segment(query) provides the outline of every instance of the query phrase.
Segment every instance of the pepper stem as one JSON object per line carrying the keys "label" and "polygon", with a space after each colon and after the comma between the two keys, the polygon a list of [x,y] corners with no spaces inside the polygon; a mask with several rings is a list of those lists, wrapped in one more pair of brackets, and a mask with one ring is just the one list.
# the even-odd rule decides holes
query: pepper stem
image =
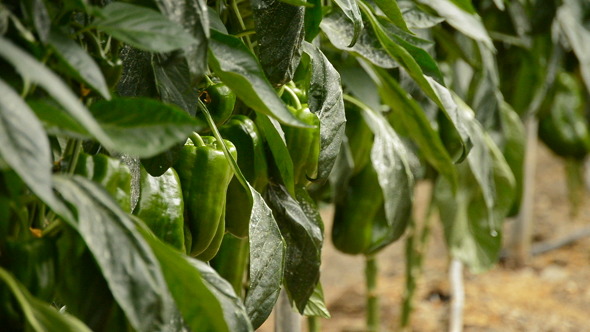
{"label": "pepper stem", "polygon": [[284,92],[287,92],[294,103],[296,105],[294,105],[297,110],[300,110],[302,107],[301,103],[299,99],[293,90],[289,87],[285,85],[284,84],[282,88]]}
{"label": "pepper stem", "polygon": [[195,132],[194,132],[190,134],[189,137],[196,147],[197,146],[203,146],[207,145],[205,143],[199,134]]}

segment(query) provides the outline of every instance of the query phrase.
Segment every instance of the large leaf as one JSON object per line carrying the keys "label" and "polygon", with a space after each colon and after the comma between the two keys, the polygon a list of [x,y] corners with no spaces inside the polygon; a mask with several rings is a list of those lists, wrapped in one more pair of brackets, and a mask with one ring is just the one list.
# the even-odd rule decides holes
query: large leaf
{"label": "large leaf", "polygon": [[257,115],[255,120],[258,128],[264,137],[272,155],[273,159],[282,181],[293,197],[295,196],[294,175],[293,163],[289,152],[287,148],[283,130],[279,124],[271,118],[264,115]]}
{"label": "large leaf", "polygon": [[[484,140],[486,145],[482,147],[483,153],[488,155],[490,164],[488,168],[492,173],[493,184],[496,189],[493,199],[493,207],[489,208],[480,185],[472,172],[473,166],[468,163],[459,164],[460,183],[455,195],[453,193],[449,184],[444,178],[439,178],[435,188],[435,197],[444,227],[446,240],[450,252],[453,257],[461,260],[475,272],[481,272],[490,268],[496,263],[500,253],[502,241],[501,232],[503,221],[513,202],[514,192],[514,179],[507,164],[501,153],[489,137],[485,135]],[[467,158],[475,158],[473,151]]]}
{"label": "large leaf", "polygon": [[386,15],[391,22],[395,24],[398,28],[402,29],[406,32],[411,33],[407,26],[402,15],[402,13],[398,5],[396,0],[376,0],[375,3],[380,10]]}
{"label": "large leaf", "polygon": [[266,78],[262,69],[256,58],[247,47],[243,44],[239,38],[228,35],[212,30],[210,44],[209,43],[210,52],[209,63],[212,69],[231,90],[235,92],[238,98],[242,100],[247,106],[258,112],[275,117],[282,122],[288,125],[305,127],[305,124],[300,121],[288,110]]}
{"label": "large leaf", "polygon": [[[195,83],[190,74],[188,62],[186,57],[182,56],[178,53],[172,53],[167,55],[163,54],[158,54],[154,55],[152,63],[155,81],[159,94],[163,101],[174,104],[178,106],[193,117],[197,112],[197,103],[196,101],[199,97],[199,92]],[[204,122],[199,125],[199,131],[207,126]]]}
{"label": "large leaf", "polygon": [[357,41],[364,26],[361,14],[356,0],[334,0],[334,2],[340,9],[348,21],[353,24],[353,29],[351,34],[350,32],[346,38],[351,41],[348,42],[348,47],[351,47],[355,45]]}
{"label": "large leaf", "polygon": [[344,51],[359,55],[376,65],[385,68],[393,68],[399,66],[386,51],[377,38],[373,29],[366,28],[361,31],[358,40],[353,46],[349,46],[349,36],[354,32],[354,26],[340,10],[333,10],[330,14],[326,15],[323,19],[320,26],[322,30],[326,35],[332,44],[337,48]]}
{"label": "large leaf", "polygon": [[0,80],[0,126],[0,157],[13,169],[35,194],[48,204],[57,207],[61,205],[53,193],[51,175],[51,155],[49,142],[41,124],[29,107],[13,89],[3,81]]}
{"label": "large leaf", "polygon": [[457,0],[439,0],[435,1],[429,0],[418,0],[422,3],[432,8],[452,26],[464,34],[471,38],[481,42],[490,49],[495,49],[492,41],[480,18],[471,6],[470,1],[466,1],[463,5]]}
{"label": "large leaf", "polygon": [[91,138],[91,134],[67,113],[63,111],[60,107],[50,100],[44,99],[39,100],[29,100],[28,104],[35,113],[37,117],[42,123],[48,134],[53,135],[65,135],[71,137],[85,140]]}
{"label": "large leaf", "polygon": [[406,156],[407,152],[405,147],[397,134],[381,114],[371,110],[364,109],[362,113],[363,118],[374,134],[374,138],[373,145],[371,149],[371,162],[377,174],[379,183],[384,197],[385,216],[387,225],[392,236],[391,240],[397,239],[403,232],[407,224],[412,205],[413,199],[414,179]]}
{"label": "large leaf", "polygon": [[45,43],[48,39],[50,31],[51,25],[51,19],[46,6],[43,0],[25,0],[21,2],[23,11],[25,11],[24,16],[29,18],[32,22],[38,35],[40,40]]}
{"label": "large leaf", "polygon": [[307,8],[305,9],[304,22],[304,36],[306,41],[312,42],[315,37],[319,34],[320,30],[320,25],[323,18],[322,7],[322,0],[308,0],[307,3],[313,5],[313,7]]}
{"label": "large leaf", "polygon": [[123,63],[122,75],[117,85],[117,94],[122,97],[136,97],[140,96],[151,97],[157,97],[158,93],[155,82],[154,74],[152,66],[152,54],[148,52],[144,51],[125,45],[120,52],[120,56]]}
{"label": "large leaf", "polygon": [[91,24],[95,28],[108,34],[136,48],[148,51],[157,52],[166,52],[197,44],[197,40],[190,34],[184,30],[182,26],[170,20],[158,12],[148,8],[120,2],[112,2],[103,8],[94,12],[97,16]]}
{"label": "large leaf", "polygon": [[49,93],[71,116],[105,146],[109,148],[117,149],[117,144],[106,134],[92,115],[83,105],[78,98],[57,75],[36,60],[28,54],[4,38],[0,37],[0,56],[15,67],[15,68],[26,80],[39,85]]}
{"label": "large leaf", "polygon": [[10,290],[24,314],[27,324],[33,331],[39,332],[52,331],[75,332],[90,332],[91,330],[82,322],[75,317],[64,313],[60,313],[49,304],[42,301],[32,296],[25,287],[18,282],[8,271],[0,267],[0,279]]}
{"label": "large leaf", "polygon": [[179,330],[178,321],[174,319],[178,313],[170,294],[159,263],[150,247],[136,230],[135,226],[128,216],[106,192],[95,183],[79,176],[70,177],[57,175],[54,179],[55,187],[69,206],[75,218],[65,217],[66,222],[74,228],[84,240],[101,270],[113,296],[124,312],[132,327],[142,331],[158,329],[164,326]]}
{"label": "large leaf", "polygon": [[[197,268],[201,274],[203,280],[209,289],[218,299],[223,309],[225,320],[231,332],[247,332],[254,331],[248,317],[247,313],[241,298],[237,296],[231,285],[224,279],[210,266],[206,263],[199,260],[187,258],[193,266]],[[193,330],[196,331],[203,328]]]}
{"label": "large leaf", "polygon": [[165,104],[155,100],[146,98],[118,98],[108,101],[98,101],[92,105],[91,110],[96,119],[104,130],[117,145],[116,151],[127,153],[140,157],[150,157],[166,150],[175,144],[184,141],[192,131],[196,129],[197,122],[186,113],[173,106]]}
{"label": "large leaf", "polygon": [[409,28],[422,29],[426,29],[431,28],[435,26],[444,21],[444,19],[434,15],[424,10],[417,5],[412,1],[403,1],[398,3],[398,4],[403,15],[404,20]]}
{"label": "large leaf", "polygon": [[311,57],[311,75],[309,87],[307,92],[308,98],[308,104],[310,111],[317,115],[320,121],[320,150],[318,172],[318,180],[323,181],[327,179],[331,171],[337,157],[344,134],[345,124],[346,120],[344,110],[344,105],[342,97],[342,88],[340,82],[340,76],[333,66],[321,51],[313,45],[306,42],[303,46],[303,50]]}
{"label": "large leaf", "polygon": [[291,80],[300,60],[301,50],[300,50],[304,35],[304,15],[305,11],[304,7],[296,6],[282,2],[278,0],[251,0],[258,43],[258,56],[263,69],[270,82],[274,85],[281,85]]}
{"label": "large leaf", "polygon": [[456,187],[457,183],[457,176],[454,164],[450,156],[446,150],[438,134],[427,117],[424,110],[421,107],[400,85],[396,80],[386,73],[382,71],[378,71],[381,84],[380,90],[383,101],[392,108],[391,121],[396,121],[403,127],[410,137],[418,146],[422,155],[441,175],[447,178],[452,187]]}
{"label": "large leaf", "polygon": [[85,50],[73,40],[56,30],[52,30],[49,36],[48,42],[61,60],[66,64],[69,73],[75,78],[81,80],[100,93],[103,98],[110,99],[110,93],[104,77],[99,67]]}
{"label": "large leaf", "polygon": [[287,244],[287,252],[284,281],[286,290],[290,298],[296,305],[300,313],[304,312],[305,307],[319,280],[321,257],[321,250],[323,239],[323,225],[317,207],[304,188],[297,188],[297,200],[293,199],[284,187],[279,185],[270,185],[266,194],[266,200],[272,209],[282,234]]}
{"label": "large leaf", "polygon": [[199,80],[206,72],[207,68],[207,44],[209,36],[209,11],[205,1],[193,0],[172,1],[162,0],[155,0],[161,12],[171,20],[178,23],[183,26],[186,31],[195,38],[196,43],[187,44],[183,45],[184,57],[192,78]]}
{"label": "large leaf", "polygon": [[145,239],[150,246],[162,269],[162,272],[169,289],[184,320],[184,323],[193,331],[237,331],[227,325],[230,321],[224,321],[225,310],[223,303],[224,299],[220,299],[217,293],[209,286],[205,276],[203,276],[195,266],[194,260],[187,257],[172,249],[154,236],[146,226],[141,224],[138,229],[143,235]]}

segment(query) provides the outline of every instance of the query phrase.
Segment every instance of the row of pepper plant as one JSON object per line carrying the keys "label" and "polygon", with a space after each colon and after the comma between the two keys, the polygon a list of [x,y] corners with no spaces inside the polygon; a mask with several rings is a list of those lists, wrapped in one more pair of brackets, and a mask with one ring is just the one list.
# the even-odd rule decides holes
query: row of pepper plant
{"label": "row of pepper plant", "polygon": [[[493,267],[500,254],[504,219],[519,213],[526,139],[522,120],[539,115],[541,140],[578,168],[590,147],[585,111],[590,79],[590,5],[573,0],[470,1],[466,0],[226,0],[126,0],[7,0],[0,2],[0,321],[9,331],[65,331],[253,331],[266,321],[282,289],[294,310],[310,318],[311,329],[318,329],[317,317],[329,318],[320,281],[321,252],[325,235],[340,252],[367,257],[368,330],[379,331],[376,253],[406,234],[406,286],[401,324],[407,327],[430,228],[430,217],[418,222],[413,219],[413,193],[417,181],[432,181],[432,207],[439,211],[450,256],[478,273]],[[325,230],[318,206],[335,205],[333,227]]]}

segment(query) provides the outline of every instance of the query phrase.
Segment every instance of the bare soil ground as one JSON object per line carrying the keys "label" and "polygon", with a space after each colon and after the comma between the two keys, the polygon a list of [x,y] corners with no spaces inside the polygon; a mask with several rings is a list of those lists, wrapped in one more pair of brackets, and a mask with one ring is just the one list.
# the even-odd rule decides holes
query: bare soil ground
{"label": "bare soil ground", "polygon": [[[464,331],[498,332],[505,331],[590,331],[590,238],[585,238],[573,244],[533,257],[527,267],[517,270],[501,265],[485,273],[475,275],[466,270],[464,275],[465,289]],[[328,307],[332,316],[330,320],[321,320],[321,332],[364,332],[364,262],[362,257],[347,256],[336,251],[329,241],[331,210],[326,208],[324,214],[326,225],[326,238],[322,266],[322,282]],[[534,241],[550,241],[559,239],[584,227],[590,226],[590,203],[588,197],[583,201],[577,218],[570,217],[563,163],[539,143],[535,196]],[[418,283],[410,331],[447,331],[449,307],[448,258],[439,223],[435,221],[422,276]],[[380,272],[379,287],[382,326],[381,331],[399,331],[399,321],[404,284],[404,238],[378,254]],[[418,216],[422,216],[426,204],[428,189],[426,184],[421,184],[417,190],[416,203]],[[259,331],[272,332],[272,317]],[[506,225],[506,238],[510,232],[510,220]]]}

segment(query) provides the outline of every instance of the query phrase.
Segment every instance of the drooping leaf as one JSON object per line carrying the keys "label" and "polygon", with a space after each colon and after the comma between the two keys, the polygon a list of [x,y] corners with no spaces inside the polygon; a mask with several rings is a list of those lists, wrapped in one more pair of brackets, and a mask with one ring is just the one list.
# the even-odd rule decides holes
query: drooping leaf
{"label": "drooping leaf", "polygon": [[266,76],[273,85],[279,86],[291,80],[300,60],[301,52],[301,44],[303,40],[304,15],[305,11],[304,7],[291,5],[278,0],[252,0],[252,7],[258,43],[258,57]]}
{"label": "drooping leaf", "polygon": [[302,313],[319,280],[321,257],[321,248],[323,240],[323,225],[316,206],[308,195],[304,188],[297,188],[297,200],[291,197],[284,186],[270,184],[266,194],[267,201],[271,208],[287,245],[287,251],[284,282],[286,290],[290,298],[296,305],[300,313]]}
{"label": "drooping leaf", "polygon": [[73,40],[56,30],[52,30],[49,36],[48,42],[61,60],[65,63],[69,70],[69,73],[75,78],[81,80],[100,93],[103,98],[110,99],[110,93],[104,77],[99,67],[84,49],[83,49]]}
{"label": "drooping leaf", "polygon": [[392,121],[398,121],[400,125],[404,127],[406,132],[410,134],[410,137],[418,146],[425,159],[443,176],[447,179],[453,188],[457,186],[457,174],[451,157],[446,150],[438,134],[427,117],[424,111],[418,103],[400,86],[398,82],[385,72],[377,71],[381,82],[380,90],[384,103],[391,107],[392,111],[391,115]]}
{"label": "drooping leaf", "polygon": [[380,187],[383,193],[384,199],[385,217],[388,228],[387,233],[391,235],[391,240],[394,240],[401,236],[409,220],[409,215],[413,202],[414,179],[409,166],[406,155],[406,149],[397,134],[381,114],[370,110],[364,110],[362,113],[363,118],[374,134],[374,138],[373,145],[371,149],[371,162],[377,174]]}
{"label": "drooping leaf", "polygon": [[140,224],[139,230],[148,244],[149,244],[162,269],[162,272],[172,296],[183,318],[185,324],[193,331],[235,331],[229,328],[224,318],[223,299],[219,299],[219,297],[214,290],[210,288],[204,275],[195,266],[194,260],[187,257],[173,250],[155,237],[147,228],[147,226]]}
{"label": "drooping leaf", "polygon": [[303,50],[311,57],[311,74],[309,86],[307,93],[308,97],[308,106],[311,112],[315,113],[318,117],[320,121],[320,153],[318,167],[318,180],[323,181],[327,179],[331,171],[339,152],[344,133],[345,123],[344,103],[342,97],[342,88],[340,82],[340,75],[321,51],[313,45],[306,42],[303,46]]}
{"label": "drooping leaf", "polygon": [[426,29],[431,28],[435,26],[444,21],[444,19],[434,15],[424,10],[419,6],[412,1],[404,1],[398,3],[404,19],[406,23],[409,28],[422,29]]}
{"label": "drooping leaf", "polygon": [[199,270],[205,284],[209,289],[218,299],[223,309],[225,320],[231,332],[247,332],[254,331],[248,317],[247,313],[241,298],[236,295],[231,285],[206,263],[199,260],[187,258],[193,266]]}
{"label": "drooping leaf", "polygon": [[580,67],[587,90],[590,91],[590,29],[583,21],[584,17],[582,16],[584,13],[588,14],[588,9],[584,8],[584,4],[569,0],[566,0],[557,12],[557,21],[577,57],[580,62]]}
{"label": "drooping leaf", "polygon": [[188,65],[191,81],[198,81],[206,73],[207,67],[207,45],[209,37],[209,11],[205,1],[193,0],[172,1],[160,0],[155,0],[156,3],[161,12],[174,22],[179,23],[184,29],[187,32],[195,38],[196,43],[183,45],[184,59]]}
{"label": "drooping leaf", "polygon": [[347,35],[347,39],[351,40],[347,43],[348,47],[353,47],[356,43],[362,31],[364,26],[360,10],[356,1],[354,0],[334,0],[334,3],[339,7],[341,11],[349,22],[353,23],[353,29],[352,34]]}
{"label": "drooping leaf", "polygon": [[151,330],[164,326],[177,330],[181,327],[173,325],[180,323],[174,319],[178,312],[170,294],[159,263],[149,246],[137,231],[130,217],[120,209],[116,202],[102,189],[95,183],[82,177],[58,175],[54,177],[55,188],[69,205],[75,217],[66,217],[65,221],[77,231],[84,240],[101,270],[113,296],[124,312],[131,326],[138,330]]}
{"label": "drooping leaf", "polygon": [[399,28],[406,32],[411,33],[410,32],[403,17],[400,9],[396,0],[376,0],[375,3],[380,10],[386,15],[389,20]]}
{"label": "drooping leaf", "polygon": [[40,40],[44,43],[48,40],[50,32],[51,24],[51,19],[48,12],[47,8],[42,0],[25,0],[21,2],[27,14],[30,18],[36,30]]}
{"label": "drooping leaf", "polygon": [[0,280],[7,285],[13,295],[18,303],[24,315],[28,325],[32,330],[37,332],[52,331],[77,332],[90,332],[91,330],[82,322],[75,317],[64,313],[60,313],[49,304],[33,297],[24,286],[7,271],[0,266]]}
{"label": "drooping leaf", "polygon": [[322,285],[319,281],[316,287],[305,308],[304,315],[309,317],[312,316],[324,318],[331,318],[330,314],[325,303]]}
{"label": "drooping leaf", "polygon": [[221,79],[227,85],[228,85],[245,104],[256,111],[276,118],[283,123],[294,126],[306,126],[299,120],[288,110],[266,78],[262,69],[256,58],[242,42],[239,38],[223,34],[212,29],[210,44],[209,42],[210,52],[209,63],[212,69]]}
{"label": "drooping leaf", "polygon": [[432,8],[452,26],[464,34],[473,39],[481,42],[487,47],[492,50],[495,49],[492,41],[480,18],[471,5],[470,1],[448,0],[431,1],[429,0],[420,0],[419,2],[424,4]]}
{"label": "drooping leaf", "polygon": [[28,101],[28,104],[34,112],[37,117],[42,123],[48,134],[53,135],[64,135],[75,138],[82,139],[87,139],[91,138],[91,134],[73,118],[69,114],[64,112],[59,106],[49,100],[44,100],[32,100]]}
{"label": "drooping leaf", "polygon": [[385,68],[393,68],[398,66],[397,62],[387,53],[377,38],[373,29],[366,28],[362,30],[356,43],[350,47],[348,41],[349,36],[353,33],[354,26],[345,16],[341,11],[334,10],[324,17],[320,25],[321,29],[325,33],[332,44],[339,49],[350,53],[359,55],[376,65]]}
{"label": "drooping leaf", "polygon": [[37,84],[47,91],[72,117],[98,140],[102,144],[109,148],[116,150],[117,146],[113,140],[106,134],[91,114],[78,99],[78,98],[57,75],[33,58],[28,54],[4,38],[0,36],[0,56],[15,67],[16,70],[26,79]]}
{"label": "drooping leaf", "polygon": [[150,157],[166,150],[176,144],[184,141],[193,130],[197,129],[197,122],[186,113],[175,107],[152,99],[144,98],[117,98],[109,101],[99,101],[93,104],[91,108],[92,113],[105,131],[117,145],[116,151],[127,153],[140,157]]}
{"label": "drooping leaf", "polygon": [[29,187],[35,194],[48,204],[57,208],[61,205],[53,193],[51,175],[51,167],[52,167],[49,141],[41,124],[33,112],[20,96],[4,81],[0,80],[0,118],[0,156],[6,164],[10,166]]}
{"label": "drooping leaf", "polygon": [[97,16],[91,24],[95,28],[108,34],[136,48],[148,51],[157,52],[167,52],[187,47],[187,45],[196,45],[197,41],[192,35],[185,31],[181,25],[170,20],[158,12],[148,8],[121,2],[113,2],[98,11]]}

